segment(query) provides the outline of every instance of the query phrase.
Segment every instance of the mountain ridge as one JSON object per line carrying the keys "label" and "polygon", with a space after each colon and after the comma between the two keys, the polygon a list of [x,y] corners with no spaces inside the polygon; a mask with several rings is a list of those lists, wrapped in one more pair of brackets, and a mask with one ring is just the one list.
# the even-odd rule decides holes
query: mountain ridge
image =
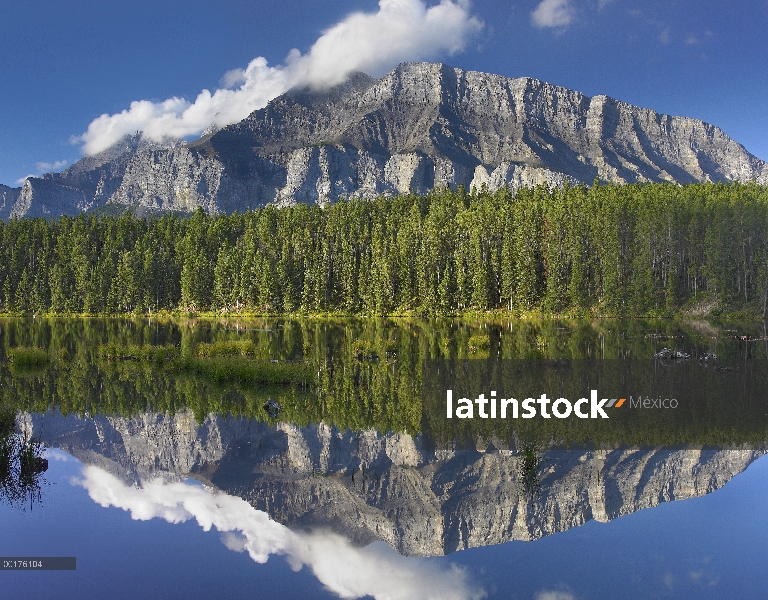
{"label": "mountain ridge", "polygon": [[602,95],[590,96],[529,77],[511,78],[453,68],[441,63],[403,63],[378,80],[360,73],[328,91],[294,89],[274,99],[238,123],[208,132],[190,143],[174,140],[161,144],[142,140],[138,134],[95,156],[85,157],[61,173],[28,179],[22,188],[9,188],[2,197],[1,217],[73,215],[107,205],[141,214],[175,211],[186,212],[201,208],[210,213],[231,213],[273,204],[284,206],[300,202],[325,204],[351,196],[372,197],[402,193],[424,193],[435,187],[487,187],[491,192],[505,186],[513,191],[522,186],[600,181],[619,183],[662,181],[685,183],[701,181],[755,181],[768,184],[768,166],[714,126],[696,119],[665,115]]}
{"label": "mountain ridge", "polygon": [[542,447],[536,489],[526,488],[521,476],[525,465],[518,448],[495,442],[462,449],[452,446],[426,451],[420,435],[342,430],[324,424],[301,426],[283,422],[272,424],[210,413],[199,424],[190,409],[170,414],[145,413],[127,417],[98,414],[82,417],[55,412],[19,415],[19,427],[29,435],[41,435],[44,444],[63,449],[88,465],[94,464],[134,486],[161,477],[172,480],[196,479],[216,489],[242,498],[280,523],[296,529],[328,528],[363,546],[380,539],[405,556],[432,556],[514,540],[530,541],[578,527],[591,520],[605,522],[670,501],[701,497],[722,487],[767,451],[763,445],[753,448],[618,447],[609,449]]}

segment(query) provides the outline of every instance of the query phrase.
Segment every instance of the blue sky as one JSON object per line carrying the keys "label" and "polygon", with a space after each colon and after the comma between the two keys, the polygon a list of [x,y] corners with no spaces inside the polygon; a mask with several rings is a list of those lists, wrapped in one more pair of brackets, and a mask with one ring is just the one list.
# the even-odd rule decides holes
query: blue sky
{"label": "blue sky", "polygon": [[[453,66],[514,77],[531,76],[593,95],[601,93],[661,112],[699,118],[718,126],[758,157],[768,160],[768,0],[719,1],[547,0],[441,0],[322,0],[260,0],[181,1],[5,0],[0,9],[0,183],[13,186],[22,177],[69,166],[87,151],[96,151],[131,127],[153,132],[156,137],[171,134],[194,136],[208,119],[233,120],[295,81],[329,82],[355,67],[379,76],[402,60],[441,60]],[[204,88],[212,95],[195,102]],[[98,117],[128,111],[121,117]]]}

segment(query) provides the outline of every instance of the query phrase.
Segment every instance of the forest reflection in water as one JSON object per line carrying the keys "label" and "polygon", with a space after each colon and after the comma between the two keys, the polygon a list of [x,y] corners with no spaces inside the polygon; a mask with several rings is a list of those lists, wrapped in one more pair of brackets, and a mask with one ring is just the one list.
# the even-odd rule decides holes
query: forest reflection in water
{"label": "forest reflection in water", "polygon": [[[325,320],[181,321],[73,319],[0,319],[0,386],[4,410],[15,417],[13,440],[35,440],[40,458],[43,446],[61,449],[84,464],[78,481],[95,503],[124,510],[135,519],[161,519],[173,523],[192,521],[219,531],[227,548],[249,554],[257,563],[274,554],[285,555],[294,567],[307,566],[334,595],[388,597],[480,597],[482,590],[467,572],[419,560],[467,549],[552,536],[594,521],[605,522],[671,501],[704,496],[722,487],[766,452],[765,394],[749,402],[717,403],[717,392],[748,372],[759,379],[768,357],[762,324],[737,325],[649,320],[468,322],[464,321]],[[531,362],[540,365],[547,382],[578,375],[594,361],[649,361],[665,347],[692,355],[684,365],[661,365],[662,373],[702,372],[711,384],[695,410],[681,411],[674,427],[649,419],[612,419],[613,429],[524,427],[490,430],[479,422],[460,432],[440,428],[445,406],[429,404],[425,388],[435,384],[425,364],[478,365],[489,373]],[[734,372],[712,370],[702,359],[714,355]],[[36,349],[27,365],[15,359],[20,348]],[[311,369],[312,379],[291,378],[296,368]]]}
{"label": "forest reflection in water", "polygon": [[44,474],[48,468],[48,461],[44,456],[45,449],[40,439],[32,436],[27,432],[21,433],[16,429],[16,413],[6,407],[0,407],[0,501],[24,510],[31,509],[42,500],[41,487],[44,483]]}
{"label": "forest reflection in water", "polygon": [[[552,381],[564,373],[607,371],[600,365],[654,362],[651,358],[666,347],[691,355],[689,370],[707,377],[699,383],[705,393],[713,382],[724,389],[750,369],[754,380],[768,379],[768,342],[761,324],[731,325],[663,320],[527,321],[488,321],[352,319],[348,320],[239,320],[0,319],[0,384],[3,406],[30,414],[56,408],[63,414],[129,416],[147,411],[172,414],[190,409],[199,424],[211,413],[305,426],[322,423],[343,430],[373,430],[446,437],[443,400],[431,393],[443,384],[426,366],[466,364],[479,371],[503,372],[513,360],[530,380]],[[765,440],[768,424],[761,404],[712,406],[708,397],[691,405],[684,422],[666,434],[650,418],[627,424],[611,418],[611,432],[590,428],[562,432],[552,423],[514,423],[516,431],[489,430],[489,424],[474,420],[461,435],[488,440],[495,433],[518,439],[586,443],[702,444],[755,443]],[[724,364],[736,364],[735,373],[718,373],[698,366],[712,355]],[[37,359],[26,365],[13,360],[22,348]]]}

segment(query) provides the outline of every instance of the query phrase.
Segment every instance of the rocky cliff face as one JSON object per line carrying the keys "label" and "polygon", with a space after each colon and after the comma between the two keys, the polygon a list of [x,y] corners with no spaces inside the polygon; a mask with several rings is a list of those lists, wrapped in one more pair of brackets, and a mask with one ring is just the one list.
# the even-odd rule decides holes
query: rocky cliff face
{"label": "rocky cliff face", "polygon": [[127,137],[120,143],[94,157],[85,157],[60,173],[51,173],[38,177],[28,177],[22,187],[14,190],[16,194],[13,203],[8,206],[8,217],[40,217],[73,216],[92,209],[104,206],[121,187],[127,167],[135,160],[159,148],[174,149],[174,144],[160,145],[141,140],[140,135]]}
{"label": "rocky cliff face", "polygon": [[42,434],[45,444],[64,449],[89,464],[95,464],[133,483],[162,474],[167,477],[195,477],[232,495],[240,496],[281,523],[298,528],[329,527],[362,544],[380,538],[405,555],[440,555],[460,549],[496,544],[512,540],[532,540],[595,520],[605,521],[668,501],[697,497],[718,489],[764,453],[764,449],[706,450],[658,448],[654,449],[574,450],[550,449],[543,452],[533,485],[525,485],[523,456],[492,442],[483,448],[424,450],[420,438],[402,434],[383,435],[375,431],[343,432],[325,425],[300,427],[282,422],[273,427],[260,422],[209,415],[200,425],[189,411],[172,416],[145,414],[130,418],[98,416],[23,415],[21,426],[29,432]]}
{"label": "rocky cliff face", "polygon": [[[590,183],[596,178],[609,182],[768,181],[768,167],[716,127],[694,119],[664,115],[603,96],[591,97],[530,78],[513,79],[452,68],[442,64],[414,63],[401,65],[377,81],[360,73],[342,85],[323,93],[295,90],[277,98],[241,122],[207,134],[192,143],[149,144],[135,136],[98,155],[85,158],[63,172],[29,179],[8,212],[12,216],[45,216],[76,213],[110,204],[115,210],[130,209],[140,213],[164,211],[189,211],[201,207],[211,213],[241,211],[271,203],[289,205],[298,202],[325,204],[342,197],[421,192],[437,187],[517,188],[539,184],[560,185],[567,179]],[[15,191],[5,201],[8,206]]]}
{"label": "rocky cliff face", "polygon": [[21,188],[13,188],[0,184],[0,219],[6,220],[10,217],[10,213],[18,198]]}

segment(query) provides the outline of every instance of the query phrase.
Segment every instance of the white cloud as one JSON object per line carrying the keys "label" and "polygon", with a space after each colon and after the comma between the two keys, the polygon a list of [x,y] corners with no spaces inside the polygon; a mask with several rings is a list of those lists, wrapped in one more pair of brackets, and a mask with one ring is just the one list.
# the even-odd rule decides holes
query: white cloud
{"label": "white cloud", "polygon": [[668,589],[672,589],[674,587],[675,579],[672,573],[670,572],[666,572],[661,578],[661,579],[664,584]]}
{"label": "white cloud", "polygon": [[428,9],[422,0],[380,0],[378,13],[372,14],[356,13],[324,32],[305,57],[295,56],[291,64],[300,74],[300,80],[316,86],[332,85],[342,82],[350,72],[360,70],[377,76],[400,62],[409,60],[432,59],[445,53],[452,54],[462,50],[470,36],[478,32],[482,25],[477,19],[469,15],[469,3],[465,0],[444,0]]}
{"label": "white cloud", "polygon": [[61,450],[55,449],[46,448],[43,456],[49,460],[53,460],[61,462],[68,462],[71,457]]}
{"label": "white cloud", "polygon": [[25,176],[20,178],[15,181],[15,184],[19,185],[23,185],[28,178],[32,178],[37,176],[34,174],[29,174]]}
{"label": "white cloud", "polygon": [[36,163],[36,167],[39,173],[43,173],[52,171],[56,171],[62,169],[69,162],[66,160],[60,160],[52,163],[44,162],[40,162]]}
{"label": "white cloud", "polygon": [[86,132],[73,138],[73,142],[82,143],[85,154],[94,154],[111,146],[127,134],[142,131],[144,137],[157,141],[170,137],[181,138],[200,134],[211,124],[222,126],[240,121],[253,111],[263,107],[271,99],[297,85],[324,87],[340,83],[352,72],[361,71],[378,76],[399,62],[431,59],[463,50],[467,43],[484,25],[470,14],[469,0],[443,0],[429,8],[423,0],[379,0],[379,10],[375,13],[354,13],[324,32],[304,56],[294,48],[286,59],[285,64],[271,67],[263,57],[254,58],[246,68],[228,71],[220,81],[223,87],[212,92],[203,89],[193,103],[177,96],[158,103],[145,100],[131,102],[129,108],[113,115],[103,114],[90,123]]}
{"label": "white cloud", "polygon": [[667,27],[659,34],[658,38],[660,42],[664,45],[668,45],[670,43],[671,39],[670,31],[668,27]]}
{"label": "white cloud", "polygon": [[83,471],[83,479],[77,483],[86,489],[93,500],[104,507],[114,506],[128,511],[135,520],[163,519],[170,523],[179,523],[194,519],[206,532],[214,527],[223,534],[222,540],[226,547],[237,552],[246,551],[255,562],[265,563],[272,554],[284,555],[295,571],[306,565],[328,589],[342,598],[357,598],[370,596],[378,600],[421,599],[466,600],[483,598],[485,593],[469,584],[464,571],[456,568],[442,568],[423,559],[402,557],[383,542],[361,548],[353,546],[346,538],[329,532],[297,533],[270,519],[267,513],[255,509],[243,499],[190,484],[166,481],[160,478],[148,482],[141,488],[126,485],[114,476],[95,466],[86,466]]}
{"label": "white cloud", "polygon": [[59,160],[51,163],[47,162],[37,162],[36,164],[37,174],[29,174],[16,180],[15,185],[23,185],[28,178],[39,177],[40,174],[60,170],[66,166],[68,162],[67,160]]}
{"label": "white cloud", "polygon": [[576,600],[572,593],[561,591],[541,591],[536,596],[536,600]]}
{"label": "white cloud", "polygon": [[543,0],[531,14],[532,23],[537,27],[542,28],[547,27],[554,28],[567,26],[572,22],[575,12],[569,0]]}
{"label": "white cloud", "polygon": [[245,552],[248,540],[243,536],[235,532],[224,532],[221,537],[222,542],[228,549],[240,553]]}

